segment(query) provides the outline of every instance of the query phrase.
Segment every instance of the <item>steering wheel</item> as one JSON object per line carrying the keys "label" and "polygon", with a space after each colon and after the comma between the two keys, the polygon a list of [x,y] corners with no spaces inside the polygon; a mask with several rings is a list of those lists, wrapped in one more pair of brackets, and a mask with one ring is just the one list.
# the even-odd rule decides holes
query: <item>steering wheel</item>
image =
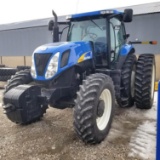
{"label": "steering wheel", "polygon": [[103,54],[107,52],[107,44],[106,44],[102,42],[95,42],[95,52],[98,54]]}
{"label": "steering wheel", "polygon": [[98,37],[97,34],[93,33],[86,33],[83,37],[84,40],[85,38],[85,37],[89,36],[89,38],[93,40],[94,42],[97,37]]}

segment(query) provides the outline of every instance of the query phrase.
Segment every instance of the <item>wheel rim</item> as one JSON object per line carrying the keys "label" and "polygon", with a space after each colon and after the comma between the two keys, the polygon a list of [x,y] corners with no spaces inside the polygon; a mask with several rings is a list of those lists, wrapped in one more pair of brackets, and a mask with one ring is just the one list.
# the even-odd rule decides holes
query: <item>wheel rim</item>
{"label": "wheel rim", "polygon": [[101,98],[104,102],[104,111],[102,116],[101,117],[97,117],[96,121],[98,129],[100,130],[104,130],[106,127],[109,121],[111,116],[112,104],[112,99],[110,91],[107,89],[103,90],[103,91],[100,96],[100,100]]}
{"label": "wheel rim", "polygon": [[151,84],[151,97],[153,100],[154,95],[154,91],[155,79],[155,65],[152,66],[152,71]]}

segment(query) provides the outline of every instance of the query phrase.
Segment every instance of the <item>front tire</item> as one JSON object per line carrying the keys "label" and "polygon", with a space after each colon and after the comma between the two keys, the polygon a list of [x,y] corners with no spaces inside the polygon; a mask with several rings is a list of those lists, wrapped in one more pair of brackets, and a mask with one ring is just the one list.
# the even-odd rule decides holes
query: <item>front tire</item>
{"label": "front tire", "polygon": [[135,97],[136,107],[142,109],[149,109],[152,107],[154,98],[154,93],[155,75],[155,58],[153,54],[143,54],[139,56],[136,67],[135,85]]}
{"label": "front tire", "polygon": [[23,84],[28,84],[32,82],[33,80],[31,76],[30,71],[29,69],[25,69],[27,70],[22,70],[18,72],[15,72],[17,73],[10,78],[12,79],[9,79],[5,88],[4,94],[5,93],[11,89]]}
{"label": "front tire", "polygon": [[[15,106],[13,110],[12,107],[10,104],[8,106],[7,101],[3,107],[5,113],[10,120],[15,123],[20,124],[30,124],[30,123],[38,121],[43,117],[44,113],[46,113],[46,109],[49,107],[46,105],[41,105],[41,108],[38,110],[40,113],[33,113],[34,109],[32,107],[32,109],[28,107],[28,110],[26,107],[25,109],[22,107],[20,108],[16,107]],[[10,80],[8,80],[4,93],[4,98],[6,93],[12,89],[20,85],[27,84],[29,84],[33,82],[33,80],[31,76],[30,71],[29,69],[25,70],[22,70],[18,72],[14,75],[12,77]],[[22,103],[29,105],[27,106],[31,106],[34,104],[29,104],[33,102],[31,97],[33,96],[31,95],[26,95],[29,97],[25,99],[26,101]],[[11,98],[13,97],[8,97]],[[34,103],[35,105],[35,102]]]}
{"label": "front tire", "polygon": [[75,130],[80,138],[81,139],[86,143],[94,144],[99,143],[103,140],[104,140],[110,129],[113,117],[115,104],[115,97],[114,88],[112,80],[109,76],[100,73],[96,73],[87,77],[87,79],[83,81],[83,83],[80,87],[80,89],[78,93],[77,92],[77,97],[75,101],[74,116],[74,126]]}

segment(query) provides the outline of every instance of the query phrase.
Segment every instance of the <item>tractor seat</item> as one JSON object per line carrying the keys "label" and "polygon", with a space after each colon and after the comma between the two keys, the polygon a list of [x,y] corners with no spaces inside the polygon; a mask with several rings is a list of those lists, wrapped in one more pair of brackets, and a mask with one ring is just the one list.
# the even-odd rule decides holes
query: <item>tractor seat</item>
{"label": "tractor seat", "polygon": [[106,64],[107,60],[106,61],[107,55],[107,45],[106,38],[104,37],[99,37],[99,39],[98,37],[94,43],[94,48],[96,60],[96,64],[101,65],[102,65]]}
{"label": "tractor seat", "polygon": [[104,37],[98,37],[94,43],[95,51],[95,52],[97,55],[101,55],[107,52],[107,47],[106,38]]}

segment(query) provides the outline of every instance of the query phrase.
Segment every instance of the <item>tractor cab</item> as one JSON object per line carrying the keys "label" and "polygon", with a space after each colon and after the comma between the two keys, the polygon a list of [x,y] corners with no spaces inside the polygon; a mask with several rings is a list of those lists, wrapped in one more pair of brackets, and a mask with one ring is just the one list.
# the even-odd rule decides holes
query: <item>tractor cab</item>
{"label": "tractor cab", "polygon": [[90,41],[93,47],[93,53],[96,63],[97,66],[106,67],[104,66],[110,67],[110,63],[117,61],[117,60],[121,47],[125,44],[127,37],[124,26],[124,22],[131,22],[132,20],[132,10],[130,9],[126,9],[124,13],[123,12],[119,12],[115,10],[106,10],[100,11],[90,12],[83,14],[78,14],[66,17],[70,20],[70,25],[68,34],[67,41]]}
{"label": "tractor cab", "polygon": [[[67,16],[66,19],[69,20],[69,29],[67,37],[67,41],[69,42],[84,41],[88,41],[91,43],[94,60],[97,67],[104,67],[111,68],[112,63],[113,64],[117,61],[119,53],[120,53],[123,45],[125,45],[127,39],[129,35],[127,35],[125,31],[124,22],[131,22],[132,20],[132,13],[133,13],[132,9],[127,9],[123,12],[120,12],[116,10],[106,10],[98,11],[83,13]],[[50,27],[55,23],[51,22],[49,26],[50,30],[51,29],[55,27]],[[57,37],[57,35],[55,32],[55,36]]]}

